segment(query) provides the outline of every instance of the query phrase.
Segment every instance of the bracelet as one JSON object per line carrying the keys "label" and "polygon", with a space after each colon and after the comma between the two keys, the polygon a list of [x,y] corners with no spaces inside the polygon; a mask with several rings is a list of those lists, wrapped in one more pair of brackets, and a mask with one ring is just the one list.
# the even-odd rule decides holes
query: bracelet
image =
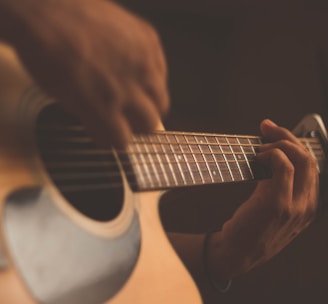
{"label": "bracelet", "polygon": [[212,232],[205,234],[203,245],[203,261],[204,271],[207,279],[214,289],[215,290],[220,292],[221,293],[225,293],[229,291],[232,283],[232,279],[225,281],[221,282],[214,280],[209,269],[207,261],[208,251],[208,241],[210,237],[212,234]]}

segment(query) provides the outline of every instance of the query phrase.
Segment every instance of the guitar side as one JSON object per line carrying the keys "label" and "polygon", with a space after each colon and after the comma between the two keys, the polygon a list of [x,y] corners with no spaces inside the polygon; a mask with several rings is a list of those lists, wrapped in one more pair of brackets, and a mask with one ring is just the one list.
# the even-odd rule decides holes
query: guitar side
{"label": "guitar side", "polygon": [[[128,198],[132,200],[139,219],[141,240],[139,253],[136,264],[127,280],[114,296],[107,300],[106,304],[147,303],[189,303],[200,304],[201,300],[199,293],[192,279],[172,248],[162,228],[158,212],[158,200],[161,192],[154,192],[134,194],[130,192]],[[0,170],[5,173],[0,176],[0,205],[1,219],[5,216],[5,204],[9,196],[18,189],[40,187],[40,181],[35,178],[35,172],[31,172],[31,168],[21,150],[16,127],[17,123],[19,103],[22,95],[26,88],[31,85],[32,81],[20,64],[11,48],[3,44],[0,47],[0,65],[1,69],[0,82],[0,107],[1,111],[0,122],[1,127],[0,136]],[[0,263],[0,301],[7,304],[16,303],[37,303],[36,297],[27,286],[18,268],[9,243],[6,237],[6,229],[3,222],[0,226],[0,260],[4,263]],[[70,208],[63,207],[65,213],[75,221],[81,228],[101,236],[104,232],[103,225],[94,224],[90,221],[86,221]]]}

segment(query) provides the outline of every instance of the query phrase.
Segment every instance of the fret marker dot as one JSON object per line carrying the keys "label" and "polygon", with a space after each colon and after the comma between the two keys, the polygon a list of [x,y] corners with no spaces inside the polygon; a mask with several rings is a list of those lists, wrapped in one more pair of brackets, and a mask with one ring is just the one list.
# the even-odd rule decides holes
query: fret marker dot
{"label": "fret marker dot", "polygon": [[238,159],[241,159],[241,157],[242,156],[238,155]]}
{"label": "fret marker dot", "polygon": [[214,174],[212,175],[216,175],[216,171],[211,172]]}
{"label": "fret marker dot", "polygon": [[178,159],[181,160],[182,159],[181,155],[178,155]]}

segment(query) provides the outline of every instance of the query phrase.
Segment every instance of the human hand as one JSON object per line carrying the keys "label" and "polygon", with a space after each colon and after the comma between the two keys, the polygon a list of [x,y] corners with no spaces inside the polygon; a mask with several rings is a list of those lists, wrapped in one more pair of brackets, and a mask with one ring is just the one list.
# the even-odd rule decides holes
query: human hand
{"label": "human hand", "polygon": [[107,146],[112,144],[119,148],[126,146],[133,132],[146,132],[154,129],[160,120],[160,116],[168,110],[168,96],[166,80],[166,63],[158,36],[150,25],[113,2],[101,0],[22,0],[8,0],[15,32],[8,40],[16,49],[23,63],[38,85],[64,108],[78,117],[97,141]]}
{"label": "human hand", "polygon": [[264,144],[257,156],[258,162],[272,170],[272,179],[260,181],[250,198],[239,207],[231,219],[224,224],[221,231],[212,235],[209,240],[208,261],[211,268],[211,272],[219,274],[219,278],[228,279],[248,271],[256,266],[265,262],[281,251],[287,245],[302,231],[311,223],[315,216],[317,207],[319,182],[316,161],[295,136],[287,130],[277,126],[268,120],[261,122],[261,132],[271,143]]}

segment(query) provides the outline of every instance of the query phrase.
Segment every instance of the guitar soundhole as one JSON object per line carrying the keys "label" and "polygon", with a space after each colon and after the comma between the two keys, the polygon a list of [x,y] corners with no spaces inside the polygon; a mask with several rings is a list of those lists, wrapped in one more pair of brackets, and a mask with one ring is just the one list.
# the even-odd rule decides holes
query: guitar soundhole
{"label": "guitar soundhole", "polygon": [[49,175],[53,182],[68,202],[86,216],[98,221],[109,221],[115,218],[121,212],[123,201],[123,186],[120,171],[114,154],[112,150],[106,150],[98,148],[92,139],[87,134],[84,127],[75,119],[62,111],[55,106],[52,105],[45,108],[40,114],[37,121],[37,140],[42,160]]}

